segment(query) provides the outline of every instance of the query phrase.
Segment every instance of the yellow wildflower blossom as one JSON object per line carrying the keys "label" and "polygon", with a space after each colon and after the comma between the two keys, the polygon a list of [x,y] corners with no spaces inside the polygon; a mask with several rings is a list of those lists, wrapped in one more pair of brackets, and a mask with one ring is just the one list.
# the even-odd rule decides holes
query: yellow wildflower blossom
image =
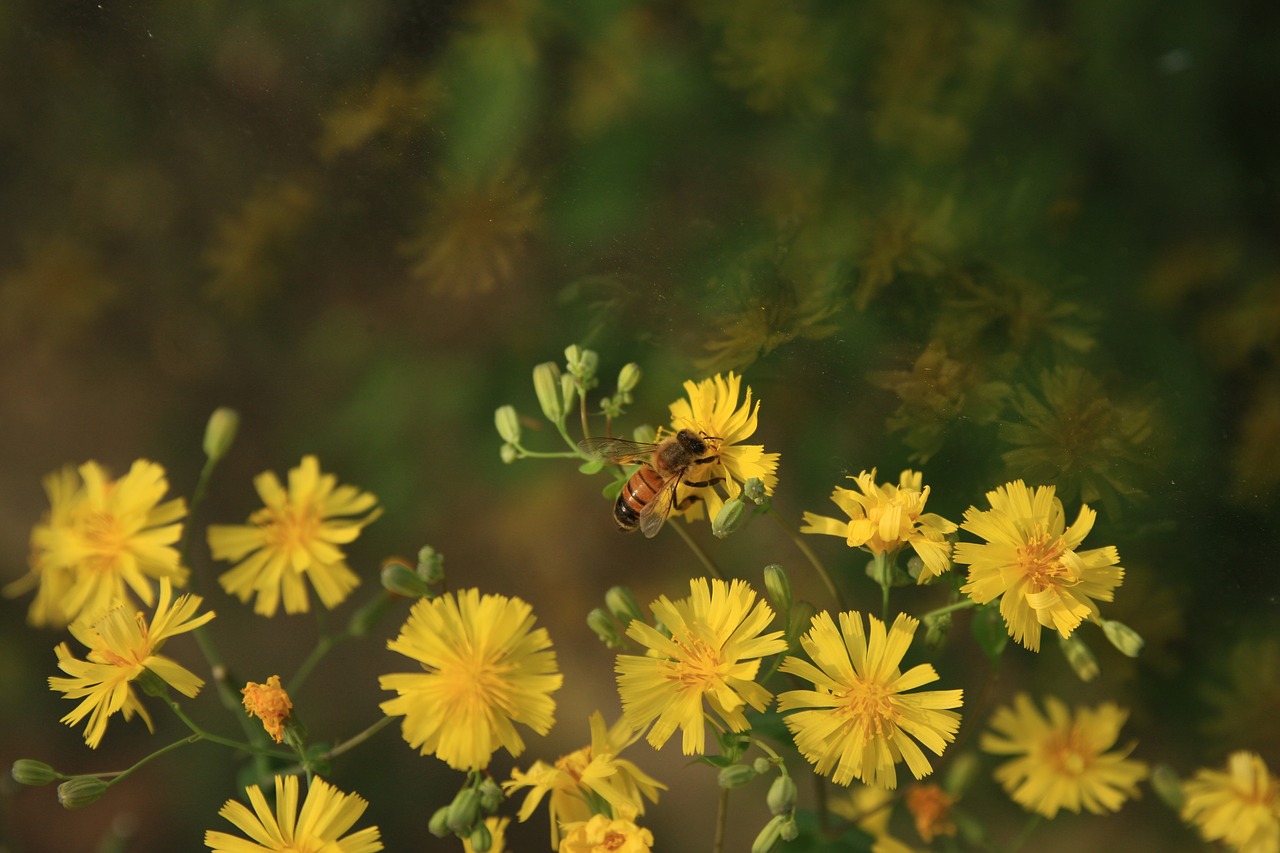
{"label": "yellow wildflower blossom", "polygon": [[544,735],[554,723],[555,702],[550,695],[561,686],[564,677],[556,671],[556,658],[546,629],[533,627],[532,608],[522,600],[498,595],[481,595],[475,588],[416,601],[397,638],[388,642],[388,648],[420,662],[424,672],[381,675],[380,687],[400,694],[380,705],[387,716],[403,716],[402,733],[405,740],[424,755],[433,754],[457,770],[476,770],[486,768],[493,753],[500,747],[517,757],[525,746],[514,725],[519,722]]}
{"label": "yellow wildflower blossom", "polygon": [[1063,638],[1069,637],[1085,618],[1100,618],[1094,599],[1111,601],[1124,576],[1117,550],[1111,546],[1085,551],[1076,550],[1095,523],[1096,513],[1084,504],[1075,522],[1067,529],[1063,507],[1051,485],[1032,490],[1019,479],[986,494],[992,508],[983,512],[972,506],[965,513],[962,528],[987,540],[985,544],[963,542],[956,544],[953,560],[970,566],[967,582],[960,590],[981,605],[1000,597],[1000,610],[1012,638],[1034,652],[1040,649],[1041,626],[1056,629]]}
{"label": "yellow wildflower blossom", "polygon": [[1220,841],[1239,853],[1273,853],[1280,848],[1280,780],[1270,773],[1259,754],[1239,750],[1229,757],[1225,771],[1202,769],[1183,785],[1185,800],[1182,810],[1182,818],[1198,827],[1203,837],[1209,841]]}
{"label": "yellow wildflower blossom", "polygon": [[773,696],[755,681],[762,657],[786,650],[782,631],[760,634],[773,621],[773,610],[741,579],[727,583],[718,579],[693,578],[690,582],[691,596],[674,603],[664,595],[650,605],[656,619],[670,631],[670,637],[638,619],[627,628],[627,635],[648,649],[647,655],[619,655],[615,667],[625,718],[634,729],[642,730],[653,724],[647,739],[654,748],[661,748],[678,727],[683,730],[683,754],[703,754],[705,747],[704,702],[734,731],[744,731],[750,726],[742,710],[747,706],[763,711]]}
{"label": "yellow wildflower blossom", "polygon": [[571,824],[564,827],[566,833],[558,848],[559,853],[650,853],[654,842],[651,831],[638,826],[628,817],[616,819],[598,813],[585,822]]}
{"label": "yellow wildflower blossom", "polygon": [[779,670],[811,681],[816,689],[780,693],[778,705],[801,753],[814,765],[817,773],[832,776],[836,783],[847,786],[856,778],[869,785],[894,789],[897,783],[895,764],[903,760],[917,780],[932,772],[932,766],[916,741],[939,756],[958,730],[961,715],[949,709],[961,707],[961,689],[907,693],[939,679],[932,665],[920,664],[903,673],[899,667],[920,622],[902,613],[888,630],[879,619],[869,616],[870,633],[864,628],[862,614],[852,611],[839,614],[839,629],[828,611],[817,614],[800,642],[813,663],[794,657],[785,658]]}
{"label": "yellow wildflower blossom", "polygon": [[299,813],[299,777],[276,775],[275,780],[275,810],[269,803],[257,784],[246,788],[253,810],[236,800],[228,800],[219,813],[253,841],[247,840],[222,832],[207,830],[204,843],[214,853],[344,853],[374,853],[383,849],[378,828],[369,827],[343,837],[367,808],[367,801],[355,794],[344,794],[319,777],[313,778]]}
{"label": "yellow wildflower blossom", "polygon": [[[310,603],[304,578],[309,579],[324,606],[331,609],[341,603],[361,580],[347,565],[340,545],[353,542],[364,528],[381,514],[374,495],[351,486],[338,486],[334,474],[321,474],[317,458],[308,454],[289,474],[287,492],[274,472],[267,471],[257,476],[253,482],[266,507],[252,513],[248,525],[209,525],[208,540],[214,558],[240,563],[219,577],[220,586],[244,602],[256,595],[255,612],[267,616],[275,615],[282,598],[287,614],[309,611]],[[361,513],[368,513],[360,518],[350,518]]]}
{"label": "yellow wildflower blossom", "polygon": [[931,488],[922,485],[922,473],[910,470],[902,472],[897,486],[875,483],[876,469],[861,472],[855,479],[860,491],[836,487],[830,499],[850,517],[845,521],[805,512],[801,532],[844,537],[849,547],[859,547],[872,554],[896,555],[904,545],[910,545],[923,562],[920,584],[939,576],[950,568],[951,543],[944,537],[957,529],[956,524],[936,514],[923,512]]}
{"label": "yellow wildflower blossom", "polygon": [[1025,693],[1017,695],[1011,707],[999,708],[991,719],[991,730],[982,735],[980,747],[991,754],[1017,756],[996,769],[995,777],[1015,801],[1029,811],[1051,819],[1063,808],[1078,813],[1082,808],[1097,815],[1117,811],[1126,799],[1138,793],[1137,783],[1149,775],[1145,763],[1128,759],[1134,745],[1110,752],[1129,713],[1113,703],[1104,703],[1094,708],[1079,707],[1073,714],[1062,701],[1050,696],[1045,701],[1046,717]]}
{"label": "yellow wildflower blossom", "polygon": [[85,700],[60,720],[72,727],[88,715],[85,738],[90,748],[96,748],[105,732],[109,716],[120,711],[127,721],[136,711],[151,729],[150,719],[130,684],[146,671],[150,671],[183,695],[196,696],[204,681],[159,651],[170,637],[196,629],[215,617],[213,612],[195,615],[203,599],[189,594],[178,597],[170,607],[172,592],[170,581],[165,577],[161,581],[158,605],[149,623],[141,612],[130,618],[123,605],[112,609],[94,623],[76,622],[71,625],[72,634],[89,649],[86,660],[74,658],[66,642],[55,647],[59,668],[70,677],[49,677],[50,688],[65,694],[65,698]]}

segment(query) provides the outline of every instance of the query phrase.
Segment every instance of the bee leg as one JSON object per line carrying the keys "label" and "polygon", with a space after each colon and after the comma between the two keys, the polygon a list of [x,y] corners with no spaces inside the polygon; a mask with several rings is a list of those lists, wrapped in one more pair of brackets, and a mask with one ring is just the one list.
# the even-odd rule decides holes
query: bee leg
{"label": "bee leg", "polygon": [[688,481],[684,481],[683,485],[687,487],[698,488],[707,487],[725,481],[724,476],[698,482]]}
{"label": "bee leg", "polygon": [[674,508],[678,511],[682,511],[693,505],[697,501],[702,500],[701,496],[694,494],[687,496],[679,502],[675,504]]}

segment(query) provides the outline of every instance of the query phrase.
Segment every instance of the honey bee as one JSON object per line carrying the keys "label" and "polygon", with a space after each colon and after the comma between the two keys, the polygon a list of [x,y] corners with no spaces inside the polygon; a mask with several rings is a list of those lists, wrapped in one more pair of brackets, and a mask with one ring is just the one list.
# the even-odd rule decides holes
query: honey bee
{"label": "honey bee", "polygon": [[719,440],[699,435],[688,429],[682,429],[656,443],[647,443],[607,437],[588,438],[577,443],[584,452],[606,461],[623,465],[641,462],[642,466],[629,479],[619,495],[614,508],[614,518],[621,532],[630,532],[639,528],[647,538],[655,537],[673,508],[683,510],[699,498],[691,494],[679,501],[675,500],[677,489],[681,484],[693,488],[700,488],[724,481],[722,477],[696,482],[683,479],[692,467],[715,462],[718,458],[713,443]]}

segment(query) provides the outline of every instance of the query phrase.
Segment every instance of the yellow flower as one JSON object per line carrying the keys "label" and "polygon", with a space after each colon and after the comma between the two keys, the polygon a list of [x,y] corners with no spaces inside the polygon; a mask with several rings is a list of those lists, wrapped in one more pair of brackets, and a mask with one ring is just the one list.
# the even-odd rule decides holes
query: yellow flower
{"label": "yellow flower", "polygon": [[[256,593],[255,612],[267,616],[275,615],[282,598],[287,614],[309,611],[310,602],[304,578],[308,578],[325,607],[331,609],[341,603],[361,580],[347,565],[340,545],[354,541],[364,527],[381,515],[374,495],[351,486],[338,486],[334,474],[321,474],[317,458],[308,454],[289,474],[287,492],[274,472],[265,472],[255,477],[255,486],[266,507],[251,514],[248,525],[209,525],[208,540],[214,558],[240,563],[219,577],[220,586],[246,603]],[[368,512],[361,519],[348,517]]]}
{"label": "yellow flower", "polygon": [[[765,453],[762,445],[737,445],[753,434],[757,427],[758,400],[752,407],[752,392],[748,386],[742,405],[738,405],[742,378],[731,371],[726,379],[720,375],[698,382],[688,381],[683,384],[689,398],[678,400],[670,405],[672,432],[688,429],[709,439],[717,455],[716,462],[701,466],[686,479],[717,484],[731,497],[737,496],[746,480],[754,477],[761,480],[767,494],[771,494],[777,482],[776,471],[779,453]],[[724,498],[713,485],[691,490],[690,495],[700,498],[687,509],[688,518],[695,519],[701,517],[703,502],[709,519],[715,519],[724,504]]]}
{"label": "yellow flower", "polygon": [[538,760],[525,772],[514,769],[511,780],[502,784],[508,794],[522,788],[530,788],[518,816],[522,822],[529,819],[544,796],[550,792],[551,846],[558,848],[562,824],[587,821],[593,815],[592,800],[602,800],[610,805],[613,814],[644,814],[643,796],[656,803],[659,789],[667,788],[641,771],[634,763],[616,756],[639,737],[623,717],[610,729],[606,728],[602,715],[597,711],[590,716],[591,744],[559,759],[552,766]]}
{"label": "yellow flower", "polygon": [[1075,716],[1057,697],[1045,699],[1046,718],[1025,693],[1017,695],[1012,706],[1000,708],[991,718],[991,730],[982,735],[981,748],[988,753],[1018,756],[995,769],[995,777],[1022,808],[1052,819],[1062,807],[1078,814],[1081,808],[1095,814],[1118,811],[1126,798],[1138,794],[1137,783],[1149,775],[1145,763],[1127,759],[1135,744],[1118,751],[1110,752],[1129,713],[1110,702],[1092,708],[1076,708]]}
{"label": "yellow flower", "polygon": [[806,512],[800,532],[833,535],[845,538],[849,547],[859,547],[873,554],[896,555],[904,545],[910,544],[924,564],[918,580],[920,584],[950,569],[951,543],[944,537],[957,529],[956,524],[936,514],[923,512],[931,488],[922,485],[922,473],[910,470],[902,471],[898,486],[875,483],[876,469],[853,478],[861,491],[836,487],[830,499],[850,517],[847,522]]}
{"label": "yellow flower", "polygon": [[78,618],[94,619],[116,604],[131,602],[130,590],[149,606],[155,601],[150,579],[168,578],[179,585],[185,584],[188,572],[180,565],[177,547],[187,507],[181,498],[160,503],[169,486],[162,465],[138,459],[125,476],[112,482],[98,463],[90,461],[79,467],[79,477],[68,467],[47,476],[43,482],[52,506],[47,517],[31,531],[31,573],[5,588],[6,595],[20,594],[39,583],[39,589],[27,616],[31,624],[61,627]]}
{"label": "yellow flower", "polygon": [[[491,816],[485,818],[484,823],[490,832],[491,844],[486,853],[506,853],[505,831],[510,822],[510,818]],[[463,839],[463,853],[476,853],[469,839]]]}
{"label": "yellow flower", "polygon": [[204,842],[214,853],[260,853],[265,850],[286,853],[374,853],[383,849],[378,828],[369,827],[342,838],[367,809],[367,801],[355,794],[344,794],[318,776],[312,781],[299,815],[298,809],[299,777],[276,775],[274,812],[257,784],[246,788],[253,810],[236,800],[228,800],[219,813],[253,841],[247,840],[222,832],[206,831]]}
{"label": "yellow flower", "polygon": [[565,826],[566,835],[561,841],[558,848],[559,853],[650,853],[654,840],[650,830],[639,827],[629,818],[614,819],[598,813],[585,822],[575,823]]}
{"label": "yellow flower", "polygon": [[284,727],[291,717],[292,701],[282,686],[278,675],[271,675],[265,684],[250,682],[242,689],[243,703],[248,715],[258,717],[262,722],[265,730],[277,744],[282,743]]}
{"label": "yellow flower", "polygon": [[1239,853],[1274,853],[1280,849],[1280,780],[1271,774],[1259,755],[1244,750],[1230,754],[1225,771],[1199,769],[1194,778],[1184,783],[1185,802],[1182,809],[1182,819],[1196,825],[1207,841],[1221,841]]}
{"label": "yellow flower", "polygon": [[744,705],[763,711],[773,696],[755,681],[762,657],[786,650],[782,630],[760,635],[775,617],[772,611],[745,582],[695,578],[690,581],[691,597],[673,603],[664,595],[650,605],[656,619],[671,632],[669,637],[647,624],[633,620],[626,634],[649,650],[645,656],[619,655],[615,667],[625,718],[633,729],[642,730],[653,724],[647,739],[654,748],[661,748],[678,727],[683,730],[683,754],[703,754],[705,747],[704,700],[734,732],[750,727],[743,712]]}
{"label": "yellow flower", "polygon": [[109,716],[120,711],[128,721],[136,711],[152,729],[149,717],[130,684],[148,670],[185,696],[196,696],[203,684],[201,679],[159,651],[170,637],[193,630],[215,617],[213,612],[195,615],[203,599],[189,594],[181,596],[170,606],[172,590],[169,580],[163,577],[160,584],[159,602],[149,624],[141,612],[130,618],[123,605],[110,610],[95,623],[74,622],[70,632],[89,649],[86,660],[76,659],[65,642],[55,648],[60,668],[69,678],[49,677],[50,688],[65,693],[65,698],[85,700],[60,720],[72,727],[89,715],[85,733],[86,744],[95,749],[105,732]]}
{"label": "yellow flower", "polygon": [[884,623],[870,615],[870,635],[863,627],[862,614],[851,611],[839,614],[839,630],[828,611],[817,614],[800,642],[814,664],[793,656],[785,659],[779,669],[811,681],[817,689],[789,691],[779,695],[779,711],[795,711],[784,718],[800,751],[821,775],[832,775],[836,784],[847,785],[856,778],[869,785],[888,788],[897,787],[896,763],[904,760],[917,780],[932,772],[932,767],[916,740],[939,756],[955,736],[961,716],[950,709],[961,706],[963,691],[958,689],[905,694],[909,691],[939,679],[932,665],[920,664],[903,673],[898,669],[920,622],[901,613],[887,632]]}
{"label": "yellow flower", "polygon": [[424,755],[433,754],[457,770],[485,769],[493,753],[501,746],[517,757],[525,746],[514,724],[521,723],[544,735],[554,723],[555,703],[550,694],[560,687],[564,678],[556,670],[556,657],[546,630],[533,628],[532,608],[522,600],[498,595],[481,595],[475,588],[417,601],[396,639],[388,642],[388,648],[420,662],[425,672],[381,675],[380,687],[400,694],[380,705],[387,716],[404,716],[401,735]]}
{"label": "yellow flower", "polygon": [[1083,504],[1076,522],[1066,529],[1064,510],[1051,485],[1032,489],[1018,479],[986,494],[992,509],[983,512],[972,506],[965,513],[962,528],[987,540],[986,544],[962,542],[955,545],[954,562],[971,565],[966,583],[960,590],[980,605],[1001,596],[1000,609],[1011,637],[1032,651],[1039,651],[1041,625],[1055,629],[1066,639],[1085,618],[1100,617],[1094,600],[1111,601],[1124,576],[1117,550],[1111,546],[1080,552],[1075,551],[1092,527],[1097,513]]}

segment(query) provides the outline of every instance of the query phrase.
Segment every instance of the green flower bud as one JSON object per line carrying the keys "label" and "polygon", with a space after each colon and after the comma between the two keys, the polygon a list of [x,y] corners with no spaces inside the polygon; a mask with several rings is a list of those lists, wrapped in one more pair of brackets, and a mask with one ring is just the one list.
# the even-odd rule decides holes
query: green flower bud
{"label": "green flower bud", "polygon": [[1121,622],[1101,618],[1100,623],[1106,637],[1114,647],[1130,658],[1134,658],[1138,656],[1145,644],[1143,638],[1133,629]]}
{"label": "green flower bud", "polygon": [[783,567],[777,564],[772,564],[765,567],[764,572],[764,583],[766,594],[777,611],[785,617],[790,612],[792,605],[792,591],[788,576]]}
{"label": "green flower bud", "polygon": [[587,624],[608,648],[615,649],[623,647],[625,642],[617,624],[609,613],[602,608],[594,608],[587,614]]}
{"label": "green flower bud", "polygon": [[720,787],[726,789],[733,789],[742,787],[751,782],[757,775],[753,768],[745,765],[736,764],[721,768],[718,774],[717,782]]}
{"label": "green flower bud", "polygon": [[718,538],[725,538],[731,533],[740,528],[745,523],[747,516],[745,505],[740,498],[734,497],[725,502],[712,524],[712,533]]}
{"label": "green flower bud", "polygon": [[620,370],[617,382],[617,391],[619,395],[627,396],[629,401],[629,394],[638,384],[641,378],[642,372],[638,364],[634,363],[628,363]]}
{"label": "green flower bud", "polygon": [[385,592],[370,599],[353,612],[348,622],[347,632],[353,637],[361,637],[367,635],[383,618],[397,599]]}
{"label": "green flower bud", "polygon": [[796,784],[789,775],[783,774],[774,779],[767,796],[767,802],[772,814],[777,815],[789,814],[794,808],[796,804],[798,793]]}
{"label": "green flower bud", "polygon": [[561,381],[562,403],[564,411],[567,412],[571,410],[575,403],[576,393],[578,389],[577,381],[572,375],[561,375]]}
{"label": "green flower bud", "polygon": [[213,412],[207,424],[203,439],[203,450],[210,461],[216,462],[223,458],[232,445],[238,429],[239,421],[239,414],[230,408],[220,407]]}
{"label": "green flower bud", "polygon": [[957,753],[947,770],[942,786],[945,791],[952,796],[958,798],[966,792],[975,780],[979,778],[983,772],[981,760],[976,753],[969,751]]}
{"label": "green flower bud", "polygon": [[429,584],[434,584],[443,581],[445,576],[443,564],[444,556],[430,546],[425,546],[418,551],[418,561],[416,570],[419,576]]}
{"label": "green flower bud", "polygon": [[504,464],[510,464],[520,458],[518,449],[514,445],[508,444],[503,444],[500,449],[500,458]]}
{"label": "green flower bud", "polygon": [[415,599],[429,595],[430,591],[428,584],[420,575],[403,563],[395,560],[388,560],[382,567],[380,578],[382,586],[389,592],[406,598]]}
{"label": "green flower bud", "polygon": [[1182,781],[1171,767],[1161,764],[1153,768],[1149,782],[1159,798],[1170,808],[1176,811],[1181,810],[1185,800],[1185,792]]}
{"label": "green flower bud", "polygon": [[76,809],[90,805],[105,795],[109,786],[104,780],[93,776],[79,776],[62,783],[57,787],[57,796],[60,804],[67,809]]}
{"label": "green flower bud", "polygon": [[515,445],[519,444],[521,437],[521,428],[517,412],[513,406],[505,405],[495,409],[495,426],[499,435],[505,442]]}
{"label": "green flower bud", "polygon": [[598,353],[592,350],[580,348],[576,345],[570,345],[564,352],[568,372],[579,380],[584,391],[597,385],[596,377],[599,361]]}
{"label": "green flower bud", "polygon": [[952,614],[947,613],[931,617],[926,620],[925,646],[931,650],[936,650],[942,647],[952,624]]}
{"label": "green flower bud", "polygon": [[460,837],[468,836],[481,818],[481,794],[476,788],[465,788],[459,792],[449,807],[447,822],[449,829],[456,835]]}
{"label": "green flower bud", "polygon": [[788,818],[784,815],[775,815],[766,825],[756,837],[751,848],[751,853],[775,853],[780,847],[782,843],[782,829]]}
{"label": "green flower bud", "polygon": [[1060,647],[1069,664],[1080,679],[1085,682],[1091,681],[1100,674],[1100,668],[1094,655],[1087,645],[1074,633],[1071,637],[1064,639],[1059,635],[1059,641]]}
{"label": "green flower bud", "polygon": [[544,415],[549,421],[559,424],[564,419],[565,411],[561,398],[560,371],[557,365],[553,362],[545,362],[533,368],[533,381],[536,395]]}
{"label": "green flower bud", "polygon": [[448,819],[450,811],[450,806],[445,806],[436,810],[433,814],[428,825],[429,832],[434,836],[438,838],[443,838],[452,834],[448,824]]}
{"label": "green flower bud", "polygon": [[11,773],[13,779],[23,786],[42,786],[54,781],[60,776],[51,766],[44,762],[32,759],[17,759],[12,766]]}
{"label": "green flower bud", "polygon": [[478,787],[481,797],[481,804],[483,811],[487,814],[494,814],[501,805],[505,796],[499,784],[490,777],[485,777]]}
{"label": "green flower bud", "polygon": [[756,758],[751,765],[757,775],[763,775],[770,772],[773,768],[774,764],[771,760],[762,756]]}
{"label": "green flower bud", "polygon": [[481,822],[472,830],[468,839],[472,850],[476,853],[486,853],[492,848],[493,840],[492,835],[485,823]]}
{"label": "green flower bud", "polygon": [[779,831],[781,839],[785,842],[791,841],[797,838],[799,834],[798,826],[793,816],[789,815],[778,815],[782,820]]}
{"label": "green flower bud", "polygon": [[632,621],[644,621],[644,616],[637,601],[629,588],[625,586],[613,586],[605,593],[605,604],[611,614],[624,627],[629,626]]}
{"label": "green flower bud", "polygon": [[764,484],[759,478],[751,477],[744,483],[742,491],[742,497],[746,500],[756,505],[762,504],[765,500],[767,496]]}

